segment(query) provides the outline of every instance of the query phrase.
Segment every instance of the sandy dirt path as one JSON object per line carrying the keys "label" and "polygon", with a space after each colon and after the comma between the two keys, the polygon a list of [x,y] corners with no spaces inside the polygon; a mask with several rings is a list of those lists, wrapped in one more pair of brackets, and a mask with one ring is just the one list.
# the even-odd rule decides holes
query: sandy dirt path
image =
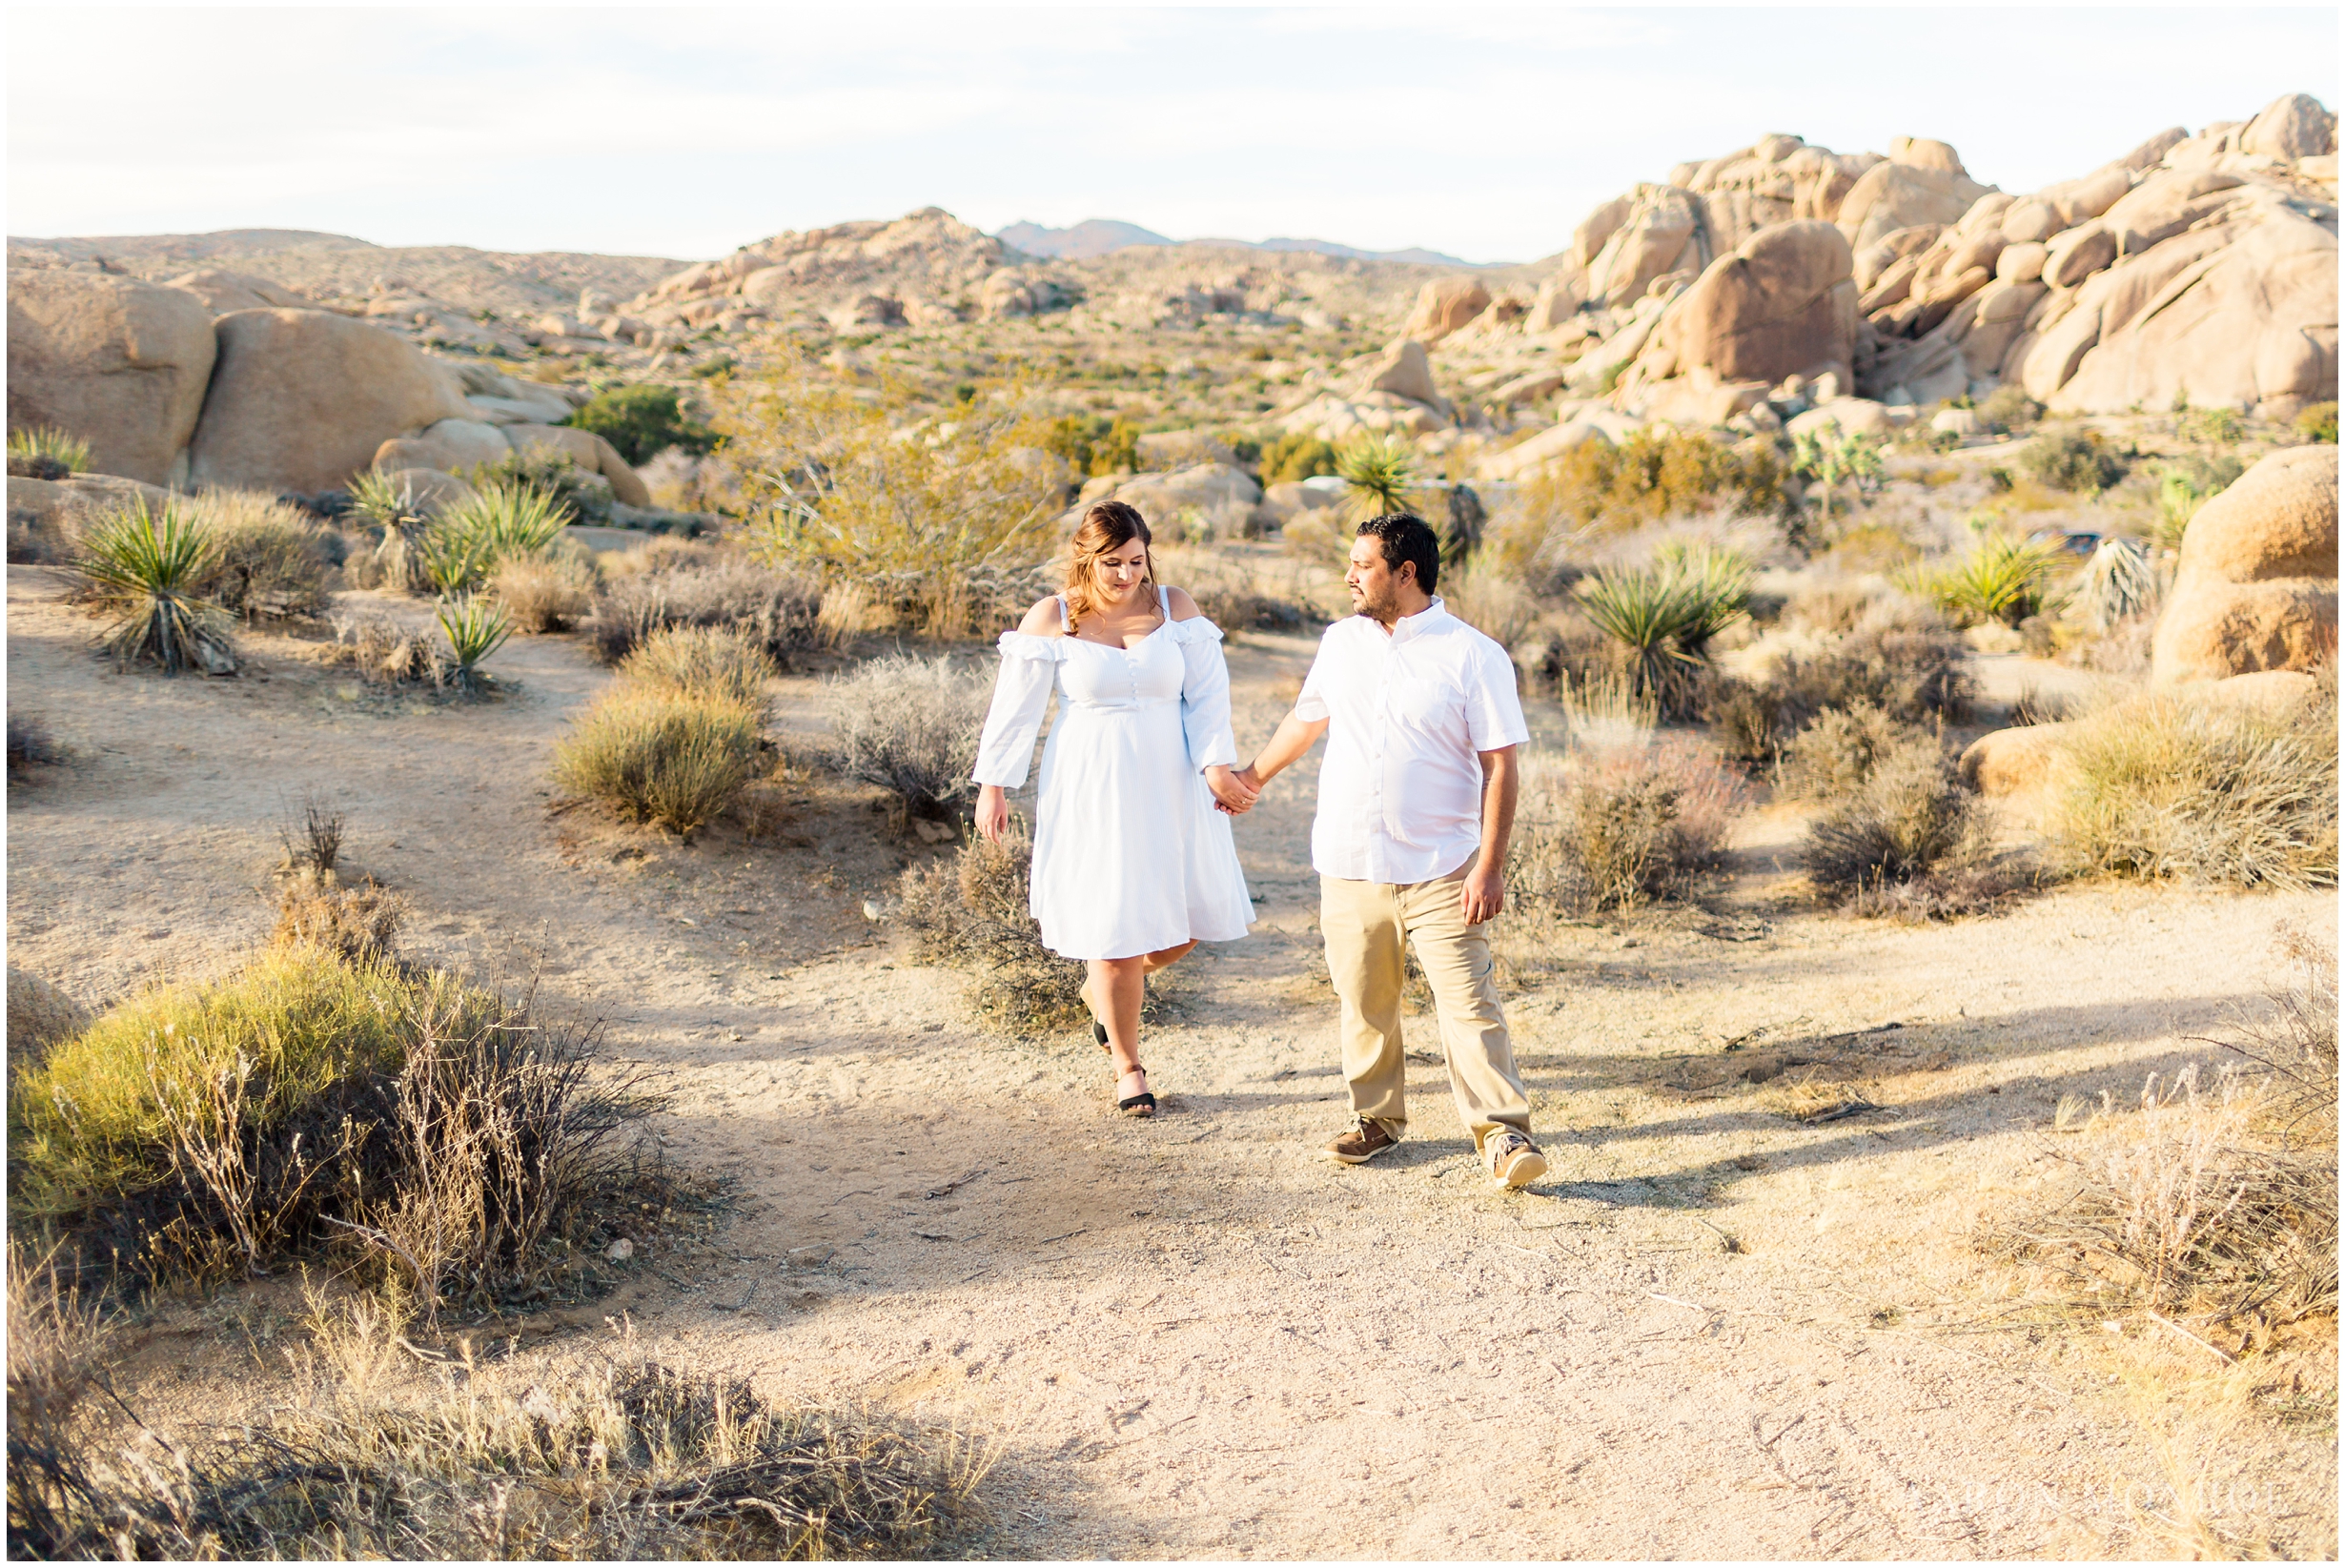
{"label": "sandy dirt path", "polygon": [[[216,973],[264,937],[282,802],[316,787],[350,815],[352,857],[412,899],[411,953],[523,969],[541,953],[545,997],[608,1016],[611,1055],[668,1073],[677,1098],[657,1128],[674,1156],[736,1177],[740,1201],[711,1244],[650,1249],[612,1298],[523,1323],[520,1355],[560,1359],[620,1315],[664,1357],[747,1373],[777,1396],[858,1401],[964,1424],[994,1446],[988,1557],[1981,1557],[2162,1552],[2154,1506],[2179,1476],[2157,1451],[2162,1407],[2075,1334],[1995,1331],[2001,1275],[1964,1244],[1978,1219],[2038,1180],[2055,1109],[2214,1055],[2199,1039],[2281,977],[2273,933],[2290,922],[2335,938],[2334,901],[2087,886],[2057,891],[1999,919],[1921,928],[1845,921],[1778,898],[1796,817],[1763,811],[1747,825],[1736,882],[1707,911],[1517,936],[1512,1018],[1552,1176],[1518,1195],[1490,1190],[1447,1098],[1430,1017],[1413,1021],[1412,1138],[1393,1157],[1352,1171],[1315,1157],[1345,1118],[1306,850],[1313,766],[1291,773],[1237,832],[1263,925],[1177,970],[1175,1016],[1144,1045],[1168,1111],[1151,1124],[1113,1119],[1102,1060],[1086,1040],[1004,1041],[970,1025],[956,974],[909,966],[860,911],[922,847],[894,840],[863,793],[810,783],[789,800],[795,819],[755,844],[725,828],[689,848],[549,805],[546,757],[566,714],[608,679],[564,639],[516,641],[498,665],[519,688],[493,704],[381,706],[264,641],[268,681],[162,682],[98,664],[47,573],[10,571],[10,706],[41,712],[82,761],[10,800],[10,959],[96,1001],[157,972]],[[2335,1550],[2335,1429],[2313,1426],[2188,1457],[2227,1529],[2308,1556]],[[1242,745],[1267,735],[1309,657],[1308,640],[1247,637],[1232,642]],[[192,1349],[142,1366],[145,1397],[187,1408],[253,1395],[249,1373]],[[1818,1126],[1786,1116],[1786,1086],[1806,1077],[1851,1085],[1878,1109]],[[784,725],[809,723],[811,682],[785,682]]]}

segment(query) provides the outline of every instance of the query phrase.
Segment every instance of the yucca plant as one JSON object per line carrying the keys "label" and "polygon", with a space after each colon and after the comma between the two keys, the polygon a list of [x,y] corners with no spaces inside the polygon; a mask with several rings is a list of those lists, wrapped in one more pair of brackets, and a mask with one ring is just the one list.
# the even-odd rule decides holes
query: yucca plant
{"label": "yucca plant", "polygon": [[2095,631],[2106,632],[2118,622],[2147,610],[2159,597],[2159,577],[2143,547],[2132,540],[2103,539],[2087,564],[2082,590],[2089,619]]}
{"label": "yucca plant", "polygon": [[410,481],[397,479],[378,471],[369,470],[357,475],[347,486],[351,511],[366,522],[392,531],[412,532],[425,523],[424,512]]}
{"label": "yucca plant", "polygon": [[472,531],[454,525],[444,519],[420,531],[406,540],[406,551],[425,582],[441,597],[468,594],[487,577],[491,564],[485,560],[482,540]]}
{"label": "yucca plant", "polygon": [[1686,594],[1685,621],[1675,635],[1680,649],[1698,660],[1706,660],[1709,641],[1746,615],[1753,563],[1740,551],[1705,545],[1691,547],[1671,543],[1656,553],[1661,569],[1677,579]]}
{"label": "yucca plant", "polygon": [[1410,493],[1417,483],[1416,453],[1403,441],[1392,436],[1370,435],[1362,438],[1338,453],[1336,471],[1350,488],[1350,503],[1362,519],[1407,511]]}
{"label": "yucca plant", "polygon": [[482,584],[503,561],[538,555],[560,536],[569,515],[557,496],[533,484],[489,485],[450,506],[414,540],[413,547],[433,588],[442,596],[467,593]]}
{"label": "yucca plant", "polygon": [[1907,586],[1968,624],[1996,620],[2013,627],[2045,608],[2049,600],[2045,584],[2061,566],[2063,548],[2054,540],[2024,540],[2006,536],[1988,535],[1962,560],[1935,568],[1918,568],[1907,577]]}
{"label": "yucca plant", "polygon": [[1635,696],[1656,702],[1665,712],[1682,705],[1688,668],[1696,660],[1677,640],[1698,614],[1688,584],[1665,568],[1601,571],[1580,582],[1576,591],[1583,612],[1599,630],[1623,644],[1628,654],[1628,673]]}
{"label": "yucca plant", "polygon": [[511,614],[493,598],[465,595],[441,601],[436,615],[457,662],[457,682],[465,690],[477,690],[481,680],[477,667],[503,644],[511,633]]}
{"label": "yucca plant", "polygon": [[48,480],[61,479],[89,469],[90,454],[88,442],[53,426],[43,425],[10,430],[7,439],[8,475]]}
{"label": "yucca plant", "polygon": [[143,499],[103,518],[86,536],[78,569],[88,586],[88,597],[112,623],[102,642],[122,664],[149,660],[171,675],[193,668],[214,674],[232,674],[236,668],[225,613],[196,591],[216,565],[218,543],[193,510],[175,499],[165,503],[159,516],[151,515]]}

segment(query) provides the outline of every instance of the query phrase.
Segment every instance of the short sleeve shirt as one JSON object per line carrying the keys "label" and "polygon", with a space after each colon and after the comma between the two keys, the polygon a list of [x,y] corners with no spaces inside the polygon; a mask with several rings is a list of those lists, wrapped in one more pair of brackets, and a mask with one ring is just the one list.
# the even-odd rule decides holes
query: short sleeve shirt
{"label": "short sleeve shirt", "polygon": [[1482,770],[1478,754],[1527,742],[1513,663],[1497,642],[1450,614],[1438,597],[1424,612],[1398,620],[1389,634],[1372,617],[1353,616],[1329,627],[1294,710],[1304,722],[1330,721],[1313,833],[1313,864],[1321,876],[1404,885],[1445,877],[1462,867],[1478,849]]}

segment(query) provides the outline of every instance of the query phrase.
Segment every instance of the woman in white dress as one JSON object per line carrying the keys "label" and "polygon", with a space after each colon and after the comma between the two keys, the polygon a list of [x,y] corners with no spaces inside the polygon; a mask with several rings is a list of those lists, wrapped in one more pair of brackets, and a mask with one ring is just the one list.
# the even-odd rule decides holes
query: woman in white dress
{"label": "woman in white dress", "polygon": [[1018,630],[1000,637],[1001,669],[978,752],[976,827],[990,842],[1008,830],[1007,791],[1023,785],[1050,695],[1058,690],[1061,709],[1042,756],[1030,901],[1046,948],[1089,965],[1084,995],[1094,1015],[1094,1034],[1118,1069],[1116,1107],[1127,1115],[1152,1115],[1156,1105],[1137,1051],[1144,977],[1175,962],[1201,941],[1231,941],[1245,936],[1253,916],[1228,818],[1251,807],[1257,793],[1237,779],[1221,634],[1183,592],[1155,584],[1147,523],[1130,504],[1107,500],[1089,509],[1075,537],[1064,592],[1034,604]]}

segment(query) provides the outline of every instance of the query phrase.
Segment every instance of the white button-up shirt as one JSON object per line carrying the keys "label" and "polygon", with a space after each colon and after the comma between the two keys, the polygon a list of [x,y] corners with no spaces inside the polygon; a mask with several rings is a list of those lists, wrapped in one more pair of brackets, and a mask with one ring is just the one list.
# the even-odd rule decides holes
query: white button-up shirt
{"label": "white button-up shirt", "polygon": [[1304,722],[1330,720],[1312,839],[1314,866],[1323,877],[1408,885],[1447,876],[1466,865],[1478,848],[1482,773],[1478,754],[1527,742],[1512,662],[1497,642],[1450,614],[1437,596],[1425,611],[1398,620],[1389,634],[1373,618],[1356,614],[1329,627],[1294,711]]}

